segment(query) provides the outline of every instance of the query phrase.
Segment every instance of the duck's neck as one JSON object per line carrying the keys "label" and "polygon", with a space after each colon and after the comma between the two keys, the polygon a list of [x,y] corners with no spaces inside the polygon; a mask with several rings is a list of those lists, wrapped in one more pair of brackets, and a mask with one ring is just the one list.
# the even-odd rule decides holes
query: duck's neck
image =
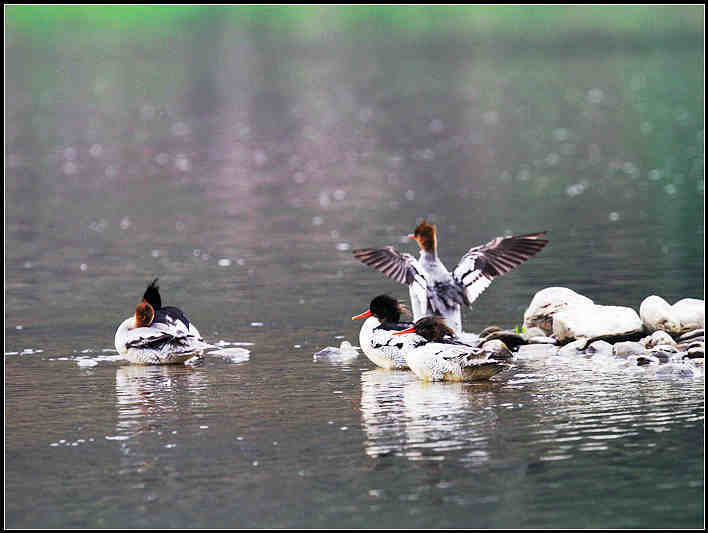
{"label": "duck's neck", "polygon": [[426,261],[433,262],[437,261],[438,256],[436,247],[434,247],[429,250],[421,249],[420,252],[420,259],[425,262]]}

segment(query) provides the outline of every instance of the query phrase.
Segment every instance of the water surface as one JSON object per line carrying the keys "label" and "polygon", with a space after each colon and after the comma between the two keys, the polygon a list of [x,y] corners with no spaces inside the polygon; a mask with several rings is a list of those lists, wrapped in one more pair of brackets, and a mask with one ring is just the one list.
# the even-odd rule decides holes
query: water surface
{"label": "water surface", "polygon": [[[305,40],[267,25],[244,25],[210,10],[155,33],[92,35],[89,47],[84,26],[73,40],[57,30],[42,39],[11,23],[6,36],[5,525],[17,528],[163,527],[698,528],[704,523],[704,371],[693,367],[638,368],[599,358],[516,360],[512,370],[485,384],[423,384],[410,373],[378,370],[362,355],[338,360],[312,357],[318,350],[347,341],[358,346],[358,323],[349,320],[382,291],[407,299],[407,290],[352,259],[353,248],[390,245],[414,253],[408,234],[423,216],[438,224],[441,258],[451,268],[467,249],[502,234],[547,230],[551,243],[540,255],[494,283],[464,315],[464,329],[477,332],[489,325],[516,327],[535,292],[547,286],[567,286],[602,304],[638,307],[644,297],[655,293],[670,301],[704,297],[703,47],[694,34],[643,35],[559,42],[461,39],[458,33],[417,40],[373,26]],[[165,304],[181,306],[208,341],[232,352],[212,355],[196,367],[136,367],[117,360],[112,341],[116,326],[132,312],[148,282],[159,276]]]}

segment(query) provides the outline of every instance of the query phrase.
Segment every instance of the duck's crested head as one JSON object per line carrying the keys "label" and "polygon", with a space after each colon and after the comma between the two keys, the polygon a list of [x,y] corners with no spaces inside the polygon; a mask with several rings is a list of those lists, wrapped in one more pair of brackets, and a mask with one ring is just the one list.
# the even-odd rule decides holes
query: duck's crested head
{"label": "duck's crested head", "polygon": [[368,310],[363,313],[352,317],[352,320],[374,316],[382,323],[395,323],[400,321],[401,315],[403,313],[409,314],[408,310],[396,299],[386,294],[382,294],[374,298],[371,302]]}
{"label": "duck's crested head", "polygon": [[155,315],[155,310],[151,304],[144,300],[140,302],[136,308],[135,315],[135,327],[147,327],[151,325],[154,319]]}
{"label": "duck's crested head", "polygon": [[432,316],[434,317],[424,317],[415,322],[415,324],[410,328],[406,330],[394,333],[394,334],[415,333],[426,339],[428,341],[436,342],[437,341],[442,341],[446,336],[455,337],[454,331],[449,327],[447,325],[441,317]]}
{"label": "duck's crested head", "polygon": [[369,307],[371,314],[377,318],[383,323],[392,323],[399,322],[403,312],[407,313],[407,311],[398,300],[387,294],[383,294],[374,298],[371,302]]}
{"label": "duck's crested head", "polygon": [[145,302],[152,306],[153,311],[162,307],[161,302],[161,297],[159,291],[159,287],[157,284],[159,278],[155,278],[148,286],[144,293],[143,297],[143,301],[141,304]]}
{"label": "duck's crested head", "polygon": [[426,220],[422,220],[415,229],[414,233],[408,236],[415,239],[422,250],[433,253],[436,247],[436,228],[434,224],[429,224]]}

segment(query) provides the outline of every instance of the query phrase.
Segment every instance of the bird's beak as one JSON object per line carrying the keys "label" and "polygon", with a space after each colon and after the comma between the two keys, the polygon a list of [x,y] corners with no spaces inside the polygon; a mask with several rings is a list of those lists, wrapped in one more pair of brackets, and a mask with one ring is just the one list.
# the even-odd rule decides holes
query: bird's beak
{"label": "bird's beak", "polygon": [[414,239],[416,238],[414,234],[408,234],[407,237],[409,238]]}
{"label": "bird's beak", "polygon": [[360,319],[362,318],[366,318],[372,316],[372,314],[370,310],[367,310],[367,311],[358,315],[352,317],[352,320]]}
{"label": "bird's beak", "polygon": [[392,333],[394,335],[398,335],[411,333],[415,333],[415,327],[410,327],[408,329]]}

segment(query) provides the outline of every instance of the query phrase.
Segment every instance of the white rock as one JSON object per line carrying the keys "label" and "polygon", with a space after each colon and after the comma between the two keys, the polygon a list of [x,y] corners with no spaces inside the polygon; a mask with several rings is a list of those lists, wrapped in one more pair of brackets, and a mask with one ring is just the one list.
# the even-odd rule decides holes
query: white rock
{"label": "white rock", "polygon": [[613,352],[616,357],[625,358],[631,356],[645,353],[645,347],[638,342],[628,341],[624,341],[613,344]]}
{"label": "white rock", "polygon": [[520,346],[516,354],[516,359],[540,359],[555,355],[558,353],[558,348],[551,344],[531,344]]}
{"label": "white rock", "polygon": [[586,353],[594,354],[598,354],[613,355],[613,348],[612,344],[602,340],[597,340],[588,345],[586,349]]}
{"label": "white rock", "polygon": [[680,324],[681,333],[685,333],[692,330],[700,329],[704,329],[705,321],[705,304],[704,300],[689,298],[684,298],[677,302],[671,307]]}
{"label": "white rock", "polygon": [[673,335],[681,333],[681,324],[679,319],[671,305],[662,298],[655,295],[651,295],[643,300],[640,306],[640,316],[643,324],[649,332],[661,330]]}
{"label": "white rock", "polygon": [[584,349],[588,339],[579,339],[568,344],[559,349],[557,353],[560,356],[575,356],[582,353]]}
{"label": "white rock", "polygon": [[659,345],[671,345],[675,346],[677,344],[670,335],[664,331],[660,330],[657,330],[649,336],[644,344],[648,348],[652,348]]}
{"label": "white rock", "polygon": [[549,335],[553,330],[553,318],[555,314],[566,309],[570,306],[592,306],[594,301],[572,290],[564,287],[548,287],[536,293],[524,314],[524,320],[523,327],[528,330],[533,327],[537,327],[543,330],[545,335]]}
{"label": "white rock", "polygon": [[633,335],[639,333],[643,330],[642,322],[636,312],[632,308],[616,306],[585,305],[568,308],[555,314],[553,321],[553,334],[560,342],[574,339],[600,337],[604,336],[611,337],[619,337]]}

